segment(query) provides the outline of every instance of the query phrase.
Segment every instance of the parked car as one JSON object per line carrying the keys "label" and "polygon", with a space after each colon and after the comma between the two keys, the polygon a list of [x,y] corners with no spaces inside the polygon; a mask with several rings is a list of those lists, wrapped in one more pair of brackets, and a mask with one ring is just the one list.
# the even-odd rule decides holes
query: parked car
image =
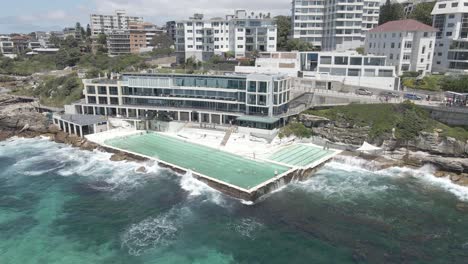
{"label": "parked car", "polygon": [[394,98],[398,98],[401,96],[398,93],[386,91],[385,92],[381,92],[380,95],[380,96],[385,97]]}
{"label": "parked car", "polygon": [[363,88],[360,88],[356,90],[355,93],[359,95],[365,95],[369,96],[373,94],[372,92],[368,90]]}
{"label": "parked car", "polygon": [[415,94],[405,94],[404,97],[405,99],[414,100],[422,100],[422,97]]}

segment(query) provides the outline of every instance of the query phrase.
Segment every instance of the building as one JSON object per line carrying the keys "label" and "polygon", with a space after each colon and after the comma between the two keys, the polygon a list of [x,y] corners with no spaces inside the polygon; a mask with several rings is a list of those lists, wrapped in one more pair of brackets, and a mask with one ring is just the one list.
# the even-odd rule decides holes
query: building
{"label": "building", "polygon": [[137,122],[150,119],[171,120],[217,124],[236,124],[249,126],[254,128],[271,129],[281,124],[281,120],[287,115],[289,102],[291,101],[292,78],[285,75],[273,75],[257,74],[220,76],[198,75],[125,73],[117,80],[101,79],[83,80],[85,99],[72,105],[73,114],[88,114],[118,117]]}
{"label": "building", "polygon": [[31,38],[27,35],[16,35],[11,37],[11,41],[13,42],[15,50],[15,53],[24,53],[25,50],[28,49],[28,43],[30,42]]}
{"label": "building", "polygon": [[52,122],[61,130],[69,134],[73,134],[78,136],[83,137],[90,134],[99,133],[108,130],[108,121],[106,117],[97,115],[90,115],[68,114],[61,115],[53,115]]}
{"label": "building", "polygon": [[468,41],[468,2],[465,0],[437,1],[431,14],[433,15],[433,27],[439,30],[437,33],[434,58],[433,59],[433,71],[436,72],[459,71],[464,71],[468,70],[467,66],[468,60],[464,60],[464,55],[460,55],[457,52],[465,53],[464,49],[460,50],[456,49],[456,47],[460,47],[460,43]]}
{"label": "building", "polygon": [[354,49],[363,46],[366,32],[378,25],[380,6],[380,0],[352,0],[348,1],[344,0],[320,0],[316,1],[296,0],[292,0],[292,24],[293,38],[302,40],[310,43],[324,51],[341,51]]}
{"label": "building", "polygon": [[468,40],[464,40],[458,39],[460,40],[453,40],[453,41],[448,51],[449,70],[453,72],[455,72],[468,73]]}
{"label": "building", "polygon": [[129,54],[131,53],[130,36],[130,32],[127,30],[115,30],[110,32],[109,32],[107,36],[107,41],[108,55],[111,56],[116,56],[120,55]]}
{"label": "building", "polygon": [[143,22],[132,22],[129,24],[130,42],[130,53],[138,53],[152,51],[154,47],[154,37],[159,34],[164,34],[164,30],[159,29],[157,26],[151,23]]}
{"label": "building", "polygon": [[418,72],[422,74],[430,73],[432,70],[432,62],[437,29],[412,19],[405,20],[390,21],[367,32],[365,44],[365,52],[371,54],[386,56],[388,65],[395,66],[398,74],[408,71]]}
{"label": "building", "polygon": [[174,43],[176,39],[176,21],[169,21],[167,22],[166,23],[166,34],[171,38]]}
{"label": "building", "polygon": [[134,16],[128,16],[124,10],[116,10],[114,15],[108,15],[92,14],[90,17],[90,23],[92,34],[92,36],[96,36],[100,34],[108,34],[116,30],[120,31],[129,29],[129,24],[132,22],[143,22],[143,18]]}
{"label": "building", "polygon": [[12,39],[8,36],[0,36],[0,54],[7,57],[14,58],[16,57],[15,49],[13,41],[10,40]]}
{"label": "building", "polygon": [[246,57],[255,52],[276,51],[276,40],[277,30],[274,20],[269,15],[265,15],[252,13],[248,14],[245,10],[236,10],[234,15],[228,15],[224,18],[220,18],[204,19],[202,14],[196,14],[188,20],[176,22],[176,54],[180,63],[192,57],[199,61],[205,61],[214,55],[223,55],[227,53],[231,53],[237,58]]}
{"label": "building", "polygon": [[316,81],[315,85],[320,88],[331,89],[334,83],[341,85],[363,87],[390,90],[399,90],[399,79],[396,75],[395,71],[395,67],[386,65],[386,56],[367,55],[363,55],[353,52],[281,52],[263,53],[256,59],[255,66],[237,66],[235,70],[240,73],[286,74],[292,77],[297,77],[301,79],[307,79]]}
{"label": "building", "polygon": [[434,2],[437,0],[408,0],[401,2],[401,3],[403,7],[405,16],[407,18],[410,16],[415,9],[418,4],[425,3]]}

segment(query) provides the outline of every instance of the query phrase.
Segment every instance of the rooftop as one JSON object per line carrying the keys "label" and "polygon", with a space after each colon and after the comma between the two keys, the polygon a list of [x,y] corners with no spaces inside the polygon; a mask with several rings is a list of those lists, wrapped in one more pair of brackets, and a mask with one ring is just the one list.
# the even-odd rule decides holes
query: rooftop
{"label": "rooftop", "polygon": [[367,31],[372,33],[381,32],[397,32],[414,31],[431,32],[435,32],[439,31],[435,28],[433,28],[433,27],[412,19],[405,19],[407,20],[402,20],[390,21],[384,24]]}
{"label": "rooftop", "polygon": [[62,118],[60,119],[82,126],[91,125],[107,121],[107,119],[105,116],[95,115],[90,115],[70,114],[65,114],[59,117]]}

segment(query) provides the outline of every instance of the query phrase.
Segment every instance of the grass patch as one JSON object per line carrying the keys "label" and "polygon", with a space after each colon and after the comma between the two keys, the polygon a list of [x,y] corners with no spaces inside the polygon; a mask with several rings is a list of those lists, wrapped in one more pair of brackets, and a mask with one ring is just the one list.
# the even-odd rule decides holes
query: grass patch
{"label": "grass patch", "polygon": [[428,75],[424,77],[422,78],[424,79],[417,80],[416,78],[408,77],[404,79],[403,84],[405,86],[409,88],[416,89],[418,89],[430,91],[440,91],[442,90],[441,86],[441,82],[444,76],[442,75]]}
{"label": "grass patch", "polygon": [[289,136],[293,135],[299,138],[310,138],[312,135],[312,130],[305,127],[303,123],[297,122],[292,122],[280,129],[279,135],[279,138],[289,137]]}

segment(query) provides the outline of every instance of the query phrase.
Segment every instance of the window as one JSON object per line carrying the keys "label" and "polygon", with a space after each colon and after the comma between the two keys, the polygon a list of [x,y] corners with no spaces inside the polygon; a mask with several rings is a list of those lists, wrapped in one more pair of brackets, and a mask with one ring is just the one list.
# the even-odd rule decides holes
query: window
{"label": "window", "polygon": [[412,41],[406,41],[404,45],[404,48],[407,49],[411,49],[412,47]]}
{"label": "window", "polygon": [[423,35],[423,37],[428,37],[428,32],[424,32]]}
{"label": "window", "polygon": [[362,65],[362,57],[351,57],[350,60],[350,65]]}
{"label": "window", "polygon": [[420,61],[422,64],[424,62],[424,58],[421,58]]}
{"label": "window", "polygon": [[393,60],[393,54],[391,52],[389,58],[391,60]]}
{"label": "window", "polygon": [[439,4],[438,7],[441,8],[441,9],[446,7],[446,4]]}
{"label": "window", "polygon": [[425,51],[426,47],[424,46],[423,45],[421,53],[424,54],[425,54]]}
{"label": "window", "polygon": [[458,6],[458,2],[455,2],[451,4],[451,7],[457,7]]}
{"label": "window", "polygon": [[95,87],[93,86],[87,86],[87,93],[90,94],[95,94],[96,92],[95,91]]}
{"label": "window", "polygon": [[256,89],[257,85],[255,81],[250,81],[249,83],[248,92],[256,92]]}
{"label": "window", "polygon": [[395,47],[395,43],[392,42],[391,44],[391,48],[394,48]]}
{"label": "window", "polygon": [[452,36],[452,32],[446,32],[446,36]]}
{"label": "window", "polygon": [[348,57],[346,57],[336,56],[334,59],[334,63],[337,65],[347,65],[348,63]]}
{"label": "window", "polygon": [[331,56],[321,56],[320,59],[320,63],[323,64],[331,64],[332,62]]}
{"label": "window", "polygon": [[267,91],[267,82],[259,82],[259,88],[258,92],[261,93],[266,93]]}

